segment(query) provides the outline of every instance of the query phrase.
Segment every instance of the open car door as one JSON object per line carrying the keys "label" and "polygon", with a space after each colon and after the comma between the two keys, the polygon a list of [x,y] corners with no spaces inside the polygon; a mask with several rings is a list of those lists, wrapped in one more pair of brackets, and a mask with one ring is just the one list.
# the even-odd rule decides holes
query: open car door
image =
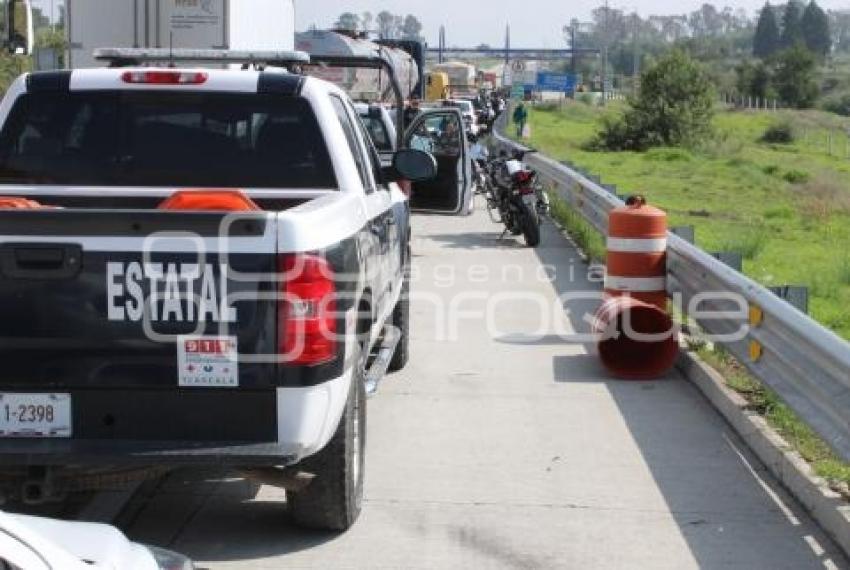
{"label": "open car door", "polygon": [[410,205],[412,210],[419,212],[461,215],[467,215],[472,212],[473,194],[472,165],[461,110],[453,108],[427,109],[416,117],[407,130],[404,137],[403,147],[427,151],[436,158],[438,169],[437,177],[427,181],[413,183],[411,187]]}

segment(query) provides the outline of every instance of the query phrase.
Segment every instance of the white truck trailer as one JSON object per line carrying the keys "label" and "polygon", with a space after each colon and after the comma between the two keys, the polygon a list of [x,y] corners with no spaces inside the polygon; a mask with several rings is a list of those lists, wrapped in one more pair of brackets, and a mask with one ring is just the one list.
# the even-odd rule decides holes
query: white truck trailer
{"label": "white truck trailer", "polygon": [[295,25],[295,0],[66,0],[68,52],[66,62],[68,69],[103,66],[91,56],[95,49],[104,47],[225,49],[236,50],[273,50],[290,51],[294,49]]}

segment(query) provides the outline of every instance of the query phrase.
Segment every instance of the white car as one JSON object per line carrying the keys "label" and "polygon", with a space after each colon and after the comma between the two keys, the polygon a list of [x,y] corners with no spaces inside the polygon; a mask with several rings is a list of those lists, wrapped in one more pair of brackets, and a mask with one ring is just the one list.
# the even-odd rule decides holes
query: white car
{"label": "white car", "polygon": [[0,512],[0,570],[89,570],[93,569],[124,570],[194,570],[194,565],[187,557],[166,550],[141,545],[131,542],[116,528],[108,525],[78,522],[72,522]]}
{"label": "white car", "polygon": [[463,99],[452,99],[443,101],[443,106],[457,108],[461,110],[466,128],[469,134],[477,136],[480,131],[480,127],[475,109],[471,101]]}

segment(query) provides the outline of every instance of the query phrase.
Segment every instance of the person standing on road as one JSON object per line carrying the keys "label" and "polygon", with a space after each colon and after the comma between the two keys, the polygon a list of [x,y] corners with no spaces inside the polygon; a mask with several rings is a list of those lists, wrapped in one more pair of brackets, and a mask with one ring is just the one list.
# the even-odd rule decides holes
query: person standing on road
{"label": "person standing on road", "polygon": [[513,120],[517,128],[517,137],[521,138],[523,135],[528,117],[528,113],[523,103],[521,101],[517,106],[513,114]]}

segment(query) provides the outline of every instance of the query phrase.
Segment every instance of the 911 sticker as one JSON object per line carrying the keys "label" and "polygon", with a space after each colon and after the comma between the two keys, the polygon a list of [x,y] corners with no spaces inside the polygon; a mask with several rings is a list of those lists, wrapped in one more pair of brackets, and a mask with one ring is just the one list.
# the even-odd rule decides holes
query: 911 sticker
{"label": "911 sticker", "polygon": [[236,337],[210,337],[182,336],[177,340],[178,345],[179,387],[190,387],[232,388],[239,386],[238,367],[238,350]]}

